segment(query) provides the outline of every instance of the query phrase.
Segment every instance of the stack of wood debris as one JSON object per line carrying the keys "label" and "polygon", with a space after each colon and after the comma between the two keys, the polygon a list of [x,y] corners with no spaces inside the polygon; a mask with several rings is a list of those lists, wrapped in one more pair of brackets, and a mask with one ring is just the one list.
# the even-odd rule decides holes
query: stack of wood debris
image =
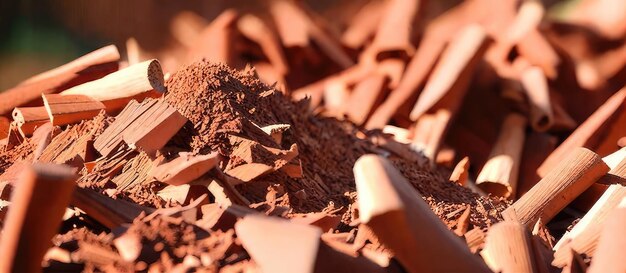
{"label": "stack of wood debris", "polygon": [[584,0],[557,20],[536,0],[468,0],[445,10],[437,1],[395,0],[371,1],[354,13],[350,24],[337,29],[298,1],[272,0],[254,13],[227,9],[210,23],[190,12],[182,13],[171,22],[175,48],[149,53],[130,38],[123,59],[116,46],[104,47],[62,66],[30,78],[0,94],[0,272],[188,272],[624,272],[626,262],[617,255],[626,245],[626,137],[626,14],[623,0]]}

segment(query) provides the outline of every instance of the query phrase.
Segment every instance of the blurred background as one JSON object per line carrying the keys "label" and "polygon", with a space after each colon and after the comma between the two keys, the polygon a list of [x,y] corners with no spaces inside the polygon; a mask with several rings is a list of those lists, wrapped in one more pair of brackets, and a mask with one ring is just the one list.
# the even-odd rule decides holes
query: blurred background
{"label": "blurred background", "polygon": [[[212,0],[208,1],[194,0],[181,1],[151,0],[126,1],[118,0],[92,0],[88,1],[74,0],[20,0],[18,1],[0,1],[0,80],[0,91],[10,88],[28,77],[63,64],[96,49],[109,44],[115,44],[124,53],[127,41],[131,37],[135,38],[142,50],[149,53],[155,53],[179,46],[171,31],[172,20],[183,11],[190,11],[209,22],[226,9],[234,8],[243,13],[250,12],[263,13],[264,7],[263,1],[227,0]],[[323,18],[330,29],[338,33],[346,29],[348,22],[359,9],[371,1],[365,0],[338,1],[334,0],[307,0],[302,3]],[[429,2],[428,11],[421,14],[432,18],[445,10],[462,2],[457,0],[438,0]],[[562,11],[566,6],[575,4],[581,0],[544,0],[543,4],[553,12]]]}

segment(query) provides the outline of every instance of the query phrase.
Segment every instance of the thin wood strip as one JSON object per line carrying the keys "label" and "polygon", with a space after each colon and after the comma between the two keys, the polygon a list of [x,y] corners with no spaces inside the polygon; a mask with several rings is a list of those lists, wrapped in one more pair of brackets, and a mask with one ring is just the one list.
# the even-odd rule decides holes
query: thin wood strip
{"label": "thin wood strip", "polygon": [[57,232],[66,208],[69,203],[76,184],[75,183],[76,176],[71,168],[59,165],[37,164],[25,169],[11,196],[11,208],[8,212],[3,227],[2,240],[0,244],[0,272],[41,272],[41,262],[47,250],[52,244],[51,239]]}
{"label": "thin wood strip", "polygon": [[117,47],[113,45],[109,45],[85,55],[71,62],[59,67],[29,78],[14,88],[0,92],[0,115],[7,115],[16,107],[22,106],[39,99],[42,93],[57,93],[71,87],[90,81],[95,80],[117,70],[120,57]]}
{"label": "thin wood strip", "polygon": [[100,79],[77,86],[61,92],[62,95],[85,95],[102,102],[130,98],[152,90],[162,93],[166,91],[164,84],[163,72],[160,64],[157,60],[153,59],[136,64],[110,74]]}
{"label": "thin wood strip", "polygon": [[42,96],[45,108],[48,114],[50,122],[55,126],[77,123],[83,120],[87,120],[92,118],[99,114],[101,110],[105,110],[105,105],[102,103],[84,95],[75,95],[43,94]]}
{"label": "thin wood strip", "polygon": [[545,222],[549,221],[560,211],[601,177],[609,171],[608,167],[596,153],[584,148],[576,148],[558,165],[522,197],[505,210],[502,214],[505,219],[516,220],[527,226],[533,225],[540,218]]}
{"label": "thin wood strip", "polygon": [[365,155],[358,159],[354,167],[354,171],[357,188],[360,218],[363,223],[372,229],[381,242],[392,251],[400,262],[408,272],[490,272],[486,265],[474,256],[463,242],[458,239],[436,216],[422,199],[421,195],[417,192],[391,163],[382,157],[371,155]]}
{"label": "thin wood strip", "polygon": [[494,195],[512,199],[516,196],[517,185],[522,151],[525,139],[526,117],[513,113],[506,118],[501,128],[499,136],[490,154],[488,161],[483,167],[476,180],[476,184],[483,190]]}
{"label": "thin wood strip", "polygon": [[487,233],[484,249],[481,251],[481,255],[491,269],[495,272],[508,273],[537,272],[534,260],[534,256],[531,242],[529,234],[525,226],[517,222],[511,221],[502,221],[490,227]]}
{"label": "thin wood strip", "polygon": [[566,155],[575,147],[581,147],[593,144],[602,132],[605,127],[617,113],[622,112],[625,98],[626,98],[626,88],[623,88],[613,95],[588,118],[562,143],[555,150],[541,165],[537,171],[540,176],[543,177],[560,162],[564,160]]}
{"label": "thin wood strip", "polygon": [[[454,87],[455,83],[459,80],[466,70],[473,69],[472,61],[480,52],[487,40],[487,35],[484,29],[478,25],[469,25],[462,30],[451,42],[442,54],[441,60],[439,61],[410,114],[411,120],[416,120],[438,102]],[[456,99],[462,99],[461,95]]]}

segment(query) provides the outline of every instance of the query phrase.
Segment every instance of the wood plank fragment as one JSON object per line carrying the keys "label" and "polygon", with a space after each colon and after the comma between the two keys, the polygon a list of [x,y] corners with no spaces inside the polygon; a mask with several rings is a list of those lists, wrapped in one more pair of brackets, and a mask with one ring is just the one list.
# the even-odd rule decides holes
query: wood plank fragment
{"label": "wood plank fragment", "polygon": [[75,181],[76,177],[73,170],[67,166],[42,164],[36,164],[24,171],[11,197],[11,208],[6,216],[0,246],[0,272],[39,272],[41,268],[41,262],[48,248],[52,245],[51,240],[61,223],[63,214],[70,200],[75,187]]}
{"label": "wood plank fragment", "polygon": [[151,174],[157,181],[163,182],[172,185],[180,185],[188,183],[198,178],[216,166],[219,161],[219,154],[216,152],[205,155],[193,155],[190,153],[179,153],[179,156],[173,160],[162,164],[152,169]]}
{"label": "wood plank fragment", "polygon": [[358,159],[354,167],[355,178],[357,187],[359,209],[361,221],[373,230],[382,243],[391,249],[408,272],[490,272],[486,265],[472,255],[468,248],[441,222],[401,174],[386,160],[380,157],[372,155],[366,155]]}
{"label": "wood plank fragment", "polygon": [[557,166],[523,196],[514,203],[502,213],[503,218],[518,221],[527,226],[533,225],[540,218],[544,221],[549,221],[560,211],[601,177],[609,171],[608,167],[596,153],[584,148],[576,148]]}
{"label": "wood plank fragment", "polygon": [[87,96],[81,95],[42,94],[42,96],[45,108],[47,112],[52,125],[56,126],[70,124],[79,122],[83,120],[87,120],[92,118],[99,114],[101,110],[105,109],[104,104]]}

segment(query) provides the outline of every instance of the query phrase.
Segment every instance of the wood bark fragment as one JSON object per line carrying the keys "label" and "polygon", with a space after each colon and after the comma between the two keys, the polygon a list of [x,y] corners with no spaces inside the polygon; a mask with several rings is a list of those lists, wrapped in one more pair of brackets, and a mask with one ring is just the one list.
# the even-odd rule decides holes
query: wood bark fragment
{"label": "wood bark fragment", "polygon": [[[440,221],[421,198],[420,194],[415,191],[401,174],[387,161],[380,157],[372,155],[364,155],[355,164],[354,170],[357,187],[360,216],[361,221],[373,230],[382,243],[391,249],[408,272],[490,272],[486,265],[472,255],[468,248],[452,233]],[[453,262],[446,258],[444,262],[443,257],[454,257]]]}
{"label": "wood bark fragment", "polygon": [[549,221],[560,211],[601,177],[609,171],[608,167],[596,153],[584,148],[576,148],[558,165],[523,196],[519,199],[510,207],[505,210],[502,214],[505,219],[516,220],[527,226],[533,225],[540,218],[544,221]]}
{"label": "wood bark fragment", "polygon": [[487,162],[483,167],[476,180],[476,184],[483,190],[494,195],[512,199],[514,198],[516,194],[520,162],[525,136],[526,118],[518,114],[510,114],[505,120],[501,128],[500,134],[490,154],[490,157]]}
{"label": "wood bark fragment", "polygon": [[0,272],[39,272],[41,268],[41,262],[47,250],[51,245],[51,240],[60,225],[65,209],[69,203],[74,190],[76,177],[73,170],[69,167],[57,165],[37,164],[26,169],[12,194],[11,201],[11,208],[6,216],[0,247]]}

